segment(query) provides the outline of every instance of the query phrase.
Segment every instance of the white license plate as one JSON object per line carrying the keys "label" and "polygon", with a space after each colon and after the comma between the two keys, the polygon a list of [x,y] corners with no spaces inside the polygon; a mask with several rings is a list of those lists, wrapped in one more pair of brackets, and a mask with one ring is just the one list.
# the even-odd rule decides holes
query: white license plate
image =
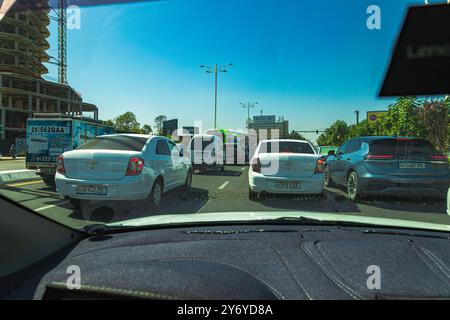
{"label": "white license plate", "polygon": [[79,194],[98,195],[106,195],[107,193],[107,187],[101,186],[77,186],[76,193]]}
{"label": "white license plate", "polygon": [[298,189],[299,187],[299,183],[289,183],[279,182],[275,184],[278,189],[285,190]]}
{"label": "white license plate", "polygon": [[399,163],[399,168],[402,169],[424,169],[426,168],[426,164],[424,163]]}

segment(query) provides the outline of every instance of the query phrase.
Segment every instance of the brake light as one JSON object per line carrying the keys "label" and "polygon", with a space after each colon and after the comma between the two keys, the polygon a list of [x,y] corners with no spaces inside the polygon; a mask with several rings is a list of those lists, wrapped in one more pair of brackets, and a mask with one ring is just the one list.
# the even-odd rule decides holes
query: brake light
{"label": "brake light", "polygon": [[126,176],[134,176],[138,175],[142,172],[144,165],[144,159],[136,157],[131,157],[133,158],[130,158],[126,174]]}
{"label": "brake light", "polygon": [[252,163],[252,171],[257,173],[261,173],[261,163],[259,158],[256,158]]}
{"label": "brake light", "polygon": [[60,155],[57,159],[57,166],[56,171],[60,174],[65,174],[65,170],[64,165],[63,155]]}
{"label": "brake light", "polygon": [[315,169],[314,174],[319,174],[324,173],[325,169],[325,165],[326,161],[325,159],[319,158],[316,163],[316,165]]}
{"label": "brake light", "polygon": [[365,156],[365,160],[391,160],[395,157],[392,155],[377,155],[369,154]]}
{"label": "brake light", "polygon": [[448,157],[447,156],[439,155],[435,155],[437,156],[432,156],[430,157],[432,161],[433,160],[444,161],[448,161]]}

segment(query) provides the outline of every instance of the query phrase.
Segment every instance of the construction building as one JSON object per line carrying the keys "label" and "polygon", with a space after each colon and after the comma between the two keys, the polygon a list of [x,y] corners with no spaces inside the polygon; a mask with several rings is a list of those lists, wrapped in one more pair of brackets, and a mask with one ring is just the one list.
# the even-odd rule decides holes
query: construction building
{"label": "construction building", "polygon": [[[17,0],[12,8],[0,22],[0,152],[5,150],[18,137],[23,137],[26,132],[26,119],[32,117],[34,113],[59,113],[71,115],[84,115],[98,119],[98,109],[95,105],[83,102],[81,95],[68,85],[47,81],[41,77],[49,72],[44,63],[49,62],[50,58],[46,51],[51,47],[47,39],[50,35],[48,28],[50,20],[48,15],[50,11],[47,0]],[[34,7],[39,6],[40,10],[28,10],[30,1]]]}

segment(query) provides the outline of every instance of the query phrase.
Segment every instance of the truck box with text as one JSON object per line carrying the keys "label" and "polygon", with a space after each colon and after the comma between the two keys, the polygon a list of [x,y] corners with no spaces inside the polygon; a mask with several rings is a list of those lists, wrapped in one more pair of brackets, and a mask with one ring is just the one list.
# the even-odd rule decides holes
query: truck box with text
{"label": "truck box with text", "polygon": [[46,184],[53,185],[56,168],[57,157],[67,151],[73,150],[88,140],[102,135],[115,133],[112,127],[104,125],[102,121],[79,116],[69,116],[58,114],[35,114],[33,118],[27,119],[27,135],[26,137],[27,145],[26,168],[37,170],[37,174],[41,176]]}

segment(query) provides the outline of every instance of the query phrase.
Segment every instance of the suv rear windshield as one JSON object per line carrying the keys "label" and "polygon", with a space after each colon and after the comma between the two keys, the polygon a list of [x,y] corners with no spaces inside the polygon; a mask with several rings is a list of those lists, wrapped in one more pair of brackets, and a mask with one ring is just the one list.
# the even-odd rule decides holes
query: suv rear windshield
{"label": "suv rear windshield", "polygon": [[[265,142],[261,144],[260,153],[288,153],[309,154],[315,154],[314,150],[308,143],[300,142],[292,142],[282,141],[280,142],[270,142],[272,143]],[[278,149],[276,145],[276,144],[278,144]]]}
{"label": "suv rear windshield", "polygon": [[87,150],[91,149],[104,150],[111,150],[134,151],[141,151],[148,139],[143,137],[121,136],[109,136],[107,137],[98,137],[94,139],[89,140],[78,148],[78,150]]}
{"label": "suv rear windshield", "polygon": [[437,154],[436,150],[431,143],[426,140],[420,139],[404,139],[401,138],[397,139],[385,139],[374,141],[370,146],[370,154],[376,154],[391,155],[399,157],[424,156],[428,156]]}

